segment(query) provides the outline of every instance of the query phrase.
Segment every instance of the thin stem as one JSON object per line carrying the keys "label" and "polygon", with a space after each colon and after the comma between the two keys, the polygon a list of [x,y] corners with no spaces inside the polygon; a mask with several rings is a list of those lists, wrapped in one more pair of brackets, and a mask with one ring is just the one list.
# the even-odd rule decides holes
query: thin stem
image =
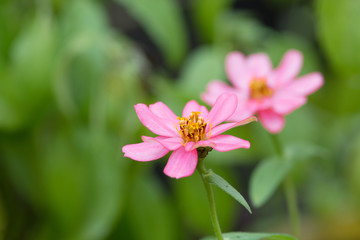
{"label": "thin stem", "polygon": [[278,137],[278,135],[272,134],[269,135],[272,137],[272,140],[276,151],[279,156],[283,159],[284,159],[285,155],[284,157],[284,152],[280,141]]}
{"label": "thin stem", "polygon": [[298,205],[296,196],[296,192],[292,179],[289,177],[287,177],[284,182],[284,190],[287,203],[287,207],[289,215],[293,233],[295,236],[299,237],[300,231],[300,219]]}
{"label": "thin stem", "polygon": [[197,169],[201,177],[205,187],[209,204],[210,214],[211,219],[213,228],[216,236],[218,240],[223,240],[223,239],[219,222],[217,217],[215,201],[213,191],[211,184],[207,181],[205,177],[208,172],[204,165],[204,158],[199,158]]}
{"label": "thin stem", "polygon": [[[296,191],[291,177],[287,176],[284,181],[284,191],[287,204],[287,207],[290,220],[291,221],[292,231],[295,236],[299,236],[300,232],[300,217],[297,200]],[[279,139],[277,135],[273,134],[271,134],[275,149],[276,149],[277,153],[282,160],[285,160],[285,157],[283,149]]]}

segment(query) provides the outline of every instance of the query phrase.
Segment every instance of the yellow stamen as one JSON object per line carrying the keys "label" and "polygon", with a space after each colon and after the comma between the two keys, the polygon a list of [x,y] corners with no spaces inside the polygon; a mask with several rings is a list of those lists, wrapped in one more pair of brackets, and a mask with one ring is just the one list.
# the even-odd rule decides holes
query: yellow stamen
{"label": "yellow stamen", "polygon": [[189,117],[178,117],[176,118],[180,121],[178,123],[180,130],[178,130],[180,136],[182,137],[184,146],[189,142],[197,142],[206,139],[206,127],[208,123],[208,122],[203,121],[205,120],[200,116],[201,112],[192,112]]}
{"label": "yellow stamen", "polygon": [[250,83],[250,98],[253,99],[262,99],[267,97],[271,97],[273,93],[273,90],[270,88],[268,86],[265,78],[254,78]]}

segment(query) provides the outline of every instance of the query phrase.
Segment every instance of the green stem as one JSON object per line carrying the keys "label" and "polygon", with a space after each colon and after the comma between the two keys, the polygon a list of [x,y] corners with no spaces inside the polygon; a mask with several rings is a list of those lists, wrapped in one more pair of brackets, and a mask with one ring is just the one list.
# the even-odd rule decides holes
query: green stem
{"label": "green stem", "polygon": [[300,221],[298,205],[296,196],[296,192],[292,179],[289,177],[287,177],[284,182],[284,190],[287,203],[287,206],[290,219],[293,233],[296,237],[299,237],[300,231]]}
{"label": "green stem", "polygon": [[283,159],[285,158],[283,149],[280,141],[278,137],[278,135],[272,134],[269,135],[272,137],[272,140],[276,151],[279,156]]}
{"label": "green stem", "polygon": [[[287,206],[289,217],[291,222],[292,230],[293,234],[298,237],[300,233],[300,217],[297,200],[296,191],[291,177],[287,176],[284,181],[284,191],[287,204]],[[281,144],[277,135],[275,135],[271,134],[275,149],[276,149],[277,153],[282,160],[285,160],[285,157],[283,149]]]}
{"label": "green stem", "polygon": [[217,217],[215,201],[213,191],[211,184],[207,181],[205,177],[209,172],[205,167],[204,164],[204,158],[199,158],[197,169],[201,177],[205,187],[209,204],[210,214],[211,219],[214,232],[218,240],[223,240],[223,239],[219,222]]}

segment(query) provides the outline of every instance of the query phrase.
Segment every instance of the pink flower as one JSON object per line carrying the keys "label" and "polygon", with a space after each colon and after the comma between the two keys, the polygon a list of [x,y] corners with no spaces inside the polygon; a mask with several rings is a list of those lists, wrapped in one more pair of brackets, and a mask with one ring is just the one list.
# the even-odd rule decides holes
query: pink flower
{"label": "pink flower", "polygon": [[321,74],[317,72],[308,74],[302,77],[296,78],[301,69],[303,60],[302,54],[298,51],[294,50],[289,50],[284,56],[279,66],[275,69],[272,68],[271,62],[266,54],[260,53],[251,55],[246,58],[241,52],[234,52],[229,54],[226,59],[226,72],[233,86],[230,86],[221,81],[216,80],[211,82],[207,87],[207,92],[202,95],[202,99],[212,106],[219,95],[226,93],[236,94],[238,101],[238,105],[233,116],[229,117],[231,121],[237,121],[253,115],[257,113],[262,124],[270,133],[278,133],[283,129],[285,122],[284,115],[288,114],[306,103],[308,95],[319,89],[323,84],[323,78]]}
{"label": "pink flower", "polygon": [[198,154],[196,148],[209,146],[218,151],[228,151],[240,148],[249,148],[251,144],[247,141],[230,135],[219,135],[227,130],[250,122],[257,119],[254,117],[250,117],[244,120],[238,122],[219,125],[222,122],[228,119],[234,112],[237,106],[237,99],[235,95],[226,94],[222,94],[216,101],[210,112],[204,106],[200,106],[197,102],[193,100],[188,102],[184,107],[182,117],[177,117],[164,103],[160,102],[153,104],[148,107],[144,104],[139,104],[135,105],[135,110],[141,122],[145,126],[151,131],[160,136],[152,137],[142,136],[143,143],[126,145],[121,150],[126,154],[123,156],[139,161],[150,161],[158,159],[166,155],[169,151],[173,151],[163,172],[170,177],[179,178],[192,175],[196,167],[198,159]]}

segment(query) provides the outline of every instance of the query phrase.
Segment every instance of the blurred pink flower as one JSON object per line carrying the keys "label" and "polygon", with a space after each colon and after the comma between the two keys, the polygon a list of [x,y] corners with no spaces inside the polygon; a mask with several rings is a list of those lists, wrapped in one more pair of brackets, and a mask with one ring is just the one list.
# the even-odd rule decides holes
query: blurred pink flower
{"label": "blurred pink flower", "polygon": [[229,93],[236,94],[238,101],[238,106],[233,115],[228,119],[232,121],[237,121],[253,115],[257,113],[262,124],[270,133],[278,133],[283,129],[285,122],[284,115],[288,114],[306,103],[308,95],[319,89],[323,84],[323,76],[317,72],[311,73],[301,77],[296,78],[301,69],[303,60],[302,54],[298,51],[294,50],[289,50],[285,54],[279,66],[273,70],[270,59],[266,54],[260,53],[251,55],[246,58],[241,52],[233,52],[228,55],[226,59],[226,71],[229,79],[233,86],[230,86],[219,80],[215,80],[208,84],[206,93],[202,94],[202,99],[210,105],[214,104],[218,96],[224,93]]}
{"label": "blurred pink flower", "polygon": [[183,109],[182,117],[177,117],[164,103],[160,102],[153,104],[148,107],[144,104],[139,104],[135,105],[135,110],[141,122],[145,126],[151,131],[160,136],[152,137],[142,136],[143,143],[132,144],[124,146],[121,150],[126,154],[123,156],[139,161],[150,161],[158,159],[166,155],[169,151],[173,151],[163,172],[170,177],[179,178],[192,175],[196,167],[198,159],[198,154],[196,148],[209,146],[218,151],[228,151],[240,148],[249,148],[251,144],[247,141],[230,135],[219,135],[227,130],[256,120],[256,117],[250,117],[244,120],[232,123],[219,124],[229,118],[235,112],[237,105],[237,99],[235,95],[223,94],[215,101],[210,113],[204,106],[200,106],[197,102],[193,100],[188,102]]}

